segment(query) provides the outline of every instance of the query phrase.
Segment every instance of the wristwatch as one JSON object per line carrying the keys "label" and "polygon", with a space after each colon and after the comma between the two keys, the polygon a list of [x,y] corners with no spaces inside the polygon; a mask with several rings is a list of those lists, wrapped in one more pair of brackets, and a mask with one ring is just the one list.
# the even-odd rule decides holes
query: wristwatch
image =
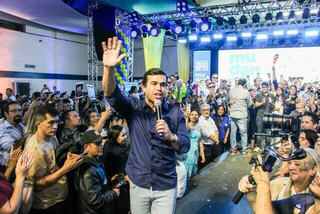
{"label": "wristwatch", "polygon": [[170,140],[171,143],[175,142],[179,140],[178,136],[175,134],[174,133]]}

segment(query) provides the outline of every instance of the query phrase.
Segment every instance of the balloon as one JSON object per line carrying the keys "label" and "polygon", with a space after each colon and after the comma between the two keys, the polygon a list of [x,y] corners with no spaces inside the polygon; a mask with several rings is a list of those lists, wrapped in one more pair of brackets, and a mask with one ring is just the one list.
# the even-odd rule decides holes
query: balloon
{"label": "balloon", "polygon": [[122,47],[121,50],[121,52],[125,53],[125,48]]}
{"label": "balloon", "polygon": [[117,78],[118,81],[121,81],[122,79],[119,75]]}
{"label": "balloon", "polygon": [[116,72],[115,75],[116,77],[120,76],[118,72]]}
{"label": "balloon", "polygon": [[121,85],[125,85],[125,83],[122,79],[120,82]]}
{"label": "balloon", "polygon": [[127,53],[129,52],[125,53],[126,57],[129,57],[129,53]]}
{"label": "balloon", "polygon": [[118,24],[117,26],[116,24],[115,29],[118,30],[119,28]]}
{"label": "balloon", "polygon": [[118,29],[118,33],[122,33],[124,31],[122,29]]}
{"label": "balloon", "polygon": [[123,64],[120,65],[121,69],[125,69],[125,65]]}

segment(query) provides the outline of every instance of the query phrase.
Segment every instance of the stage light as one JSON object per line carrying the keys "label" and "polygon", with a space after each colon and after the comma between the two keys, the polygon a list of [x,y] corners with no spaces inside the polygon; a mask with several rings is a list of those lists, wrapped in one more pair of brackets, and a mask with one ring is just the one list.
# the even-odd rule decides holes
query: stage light
{"label": "stage light", "polygon": [[260,16],[258,14],[254,14],[252,18],[252,22],[255,24],[260,22]]}
{"label": "stage light", "polygon": [[319,35],[319,31],[317,30],[307,30],[309,31],[305,31],[305,36],[308,37],[318,37]]}
{"label": "stage light", "polygon": [[159,35],[160,31],[159,27],[155,26],[152,26],[150,29],[150,35],[154,37],[157,37]]}
{"label": "stage light", "polygon": [[199,27],[200,31],[205,32],[209,31],[211,27],[211,22],[208,21],[208,19],[201,19],[203,20],[199,23]]}
{"label": "stage light", "polygon": [[284,19],[283,13],[282,12],[278,12],[276,16],[276,21],[278,22],[282,22]]}
{"label": "stage light", "polygon": [[149,30],[147,25],[143,24],[141,27],[142,32],[147,33]]}
{"label": "stage light", "polygon": [[284,31],[280,30],[275,30],[273,33],[274,36],[283,36],[284,35]]}
{"label": "stage light", "polygon": [[197,34],[191,34],[188,36],[189,40],[190,41],[196,41],[198,38]]}
{"label": "stage light", "polygon": [[303,14],[303,11],[302,10],[299,10],[295,11],[295,13],[298,17],[299,16]]}
{"label": "stage light", "polygon": [[312,8],[311,7],[310,13],[313,14],[317,14],[319,10],[319,8],[314,8],[316,7]]}
{"label": "stage light", "polygon": [[174,25],[171,26],[171,31],[176,34],[179,35],[183,33],[185,28],[184,26],[181,22],[177,21]]}
{"label": "stage light", "polygon": [[242,32],[241,35],[243,38],[248,38],[252,37],[252,33],[250,32]]}
{"label": "stage light", "polygon": [[224,36],[220,33],[215,33],[217,34],[213,34],[213,38],[217,40],[220,39],[224,38],[222,37]]}
{"label": "stage light", "polygon": [[140,32],[136,27],[132,27],[131,30],[130,34],[131,38],[137,38],[140,34]]}
{"label": "stage light", "polygon": [[288,20],[292,20],[290,21],[295,20],[295,11],[293,10],[291,10],[288,17]]}
{"label": "stage light", "polygon": [[189,10],[188,5],[188,4],[187,0],[178,0],[176,4],[176,8],[177,12],[181,12],[183,13],[188,11]]}
{"label": "stage light", "polygon": [[268,12],[265,17],[265,20],[266,22],[271,21],[273,20],[273,16],[271,12]]}
{"label": "stage light", "polygon": [[200,39],[200,40],[202,43],[206,43],[211,42],[211,38],[208,36],[202,36]]}
{"label": "stage light", "polygon": [[290,12],[288,11],[283,11],[283,16],[285,17],[289,16]]}
{"label": "stage light", "polygon": [[221,17],[217,17],[216,20],[217,25],[219,26],[223,26],[224,19]]}
{"label": "stage light", "polygon": [[292,30],[288,30],[287,32],[287,35],[297,35],[298,34],[298,30],[294,30],[296,29]]}
{"label": "stage light", "polygon": [[309,19],[310,17],[310,9],[309,8],[305,8],[303,11],[302,15],[302,19]]}
{"label": "stage light", "polygon": [[244,15],[241,16],[239,22],[240,20],[240,24],[247,24],[248,18]]}
{"label": "stage light", "polygon": [[241,4],[239,5],[244,4],[248,4],[252,1],[250,0],[238,0],[238,4]]}
{"label": "stage light", "polygon": [[227,35],[226,38],[227,41],[230,42],[237,41],[237,36],[235,35]]}
{"label": "stage light", "polygon": [[262,34],[257,34],[256,38],[258,39],[256,40],[267,40],[268,39],[268,35],[264,33],[260,33]]}
{"label": "stage light", "polygon": [[233,17],[229,17],[229,20],[228,21],[229,25],[233,26],[236,25],[236,19]]}
{"label": "stage light", "polygon": [[129,13],[129,20],[131,24],[137,24],[139,19],[138,14],[137,12],[131,12],[133,13]]}
{"label": "stage light", "polygon": [[178,39],[178,43],[181,44],[186,44],[187,43],[187,39],[183,37],[182,37]]}

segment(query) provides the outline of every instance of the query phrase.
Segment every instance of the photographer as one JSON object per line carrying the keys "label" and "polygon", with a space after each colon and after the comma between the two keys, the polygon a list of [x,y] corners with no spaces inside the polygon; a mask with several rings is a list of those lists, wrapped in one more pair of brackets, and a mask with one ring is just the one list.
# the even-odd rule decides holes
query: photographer
{"label": "photographer", "polygon": [[[316,175],[319,170],[320,159],[318,155],[314,150],[309,148],[305,148],[305,150],[307,157],[301,160],[295,160],[289,161],[289,173],[290,177],[286,177],[277,179],[270,182],[270,186],[271,200],[279,200],[287,198],[293,195],[304,193],[309,193],[310,191],[308,187]],[[254,186],[249,183],[248,176],[244,176],[240,181],[238,187],[240,192],[247,193],[247,198],[252,209],[255,213],[256,209],[257,193]],[[259,202],[259,209],[261,205]]]}
{"label": "photographer", "polygon": [[259,208],[256,213],[258,214],[263,213],[263,214],[276,213],[296,213],[298,210],[300,214],[307,213],[319,213],[320,199],[319,201],[320,193],[319,184],[320,184],[318,180],[320,175],[319,171],[309,186],[311,194],[305,194],[293,195],[286,199],[274,201],[271,202],[271,197],[270,188],[269,177],[268,173],[263,171],[261,167],[251,169],[251,173],[256,183],[257,187],[257,204],[259,204]]}

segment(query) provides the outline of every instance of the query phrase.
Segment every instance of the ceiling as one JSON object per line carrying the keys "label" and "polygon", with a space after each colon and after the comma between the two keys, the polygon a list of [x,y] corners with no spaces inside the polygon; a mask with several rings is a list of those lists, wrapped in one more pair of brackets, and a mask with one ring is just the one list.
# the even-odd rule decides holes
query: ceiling
{"label": "ceiling", "polygon": [[[43,25],[75,33],[86,34],[87,32],[87,18],[85,14],[88,0],[29,0],[25,1],[19,0],[0,0],[0,11],[4,12],[23,19]],[[131,12],[136,11],[140,14],[149,14],[176,10],[176,0],[97,0],[98,3],[114,6]],[[237,2],[237,0],[188,0],[189,8],[210,6],[215,5],[228,4]]]}

